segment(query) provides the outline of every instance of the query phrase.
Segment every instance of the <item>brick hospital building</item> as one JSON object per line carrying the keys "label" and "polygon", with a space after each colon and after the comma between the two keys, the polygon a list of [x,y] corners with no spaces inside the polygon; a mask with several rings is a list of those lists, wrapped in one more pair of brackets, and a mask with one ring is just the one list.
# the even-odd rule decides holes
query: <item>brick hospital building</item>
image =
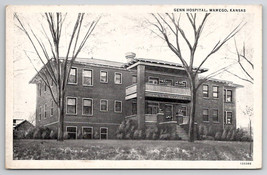
{"label": "brick hospital building", "polygon": [[[132,119],[137,120],[139,130],[143,129],[150,124],[171,124],[183,129],[187,133],[191,100],[189,82],[185,71],[182,65],[175,63],[157,60],[140,58],[136,58],[132,52],[127,55],[127,63],[118,62],[89,58],[77,58],[71,70],[66,90],[64,128],[71,138],[77,138],[78,133],[86,134],[88,139],[93,138],[95,132],[99,133],[100,139],[115,139],[118,127],[123,120],[128,119]],[[202,84],[198,91],[197,97],[196,120],[196,125],[202,124],[208,126],[212,125],[217,128],[223,128],[226,126],[231,126],[236,127],[236,88],[240,86],[228,81],[212,79]],[[36,75],[30,82],[37,85],[36,122],[37,126],[46,126],[52,128],[56,128],[58,124],[57,110],[48,89]],[[199,73],[207,72],[207,69],[201,69]]]}

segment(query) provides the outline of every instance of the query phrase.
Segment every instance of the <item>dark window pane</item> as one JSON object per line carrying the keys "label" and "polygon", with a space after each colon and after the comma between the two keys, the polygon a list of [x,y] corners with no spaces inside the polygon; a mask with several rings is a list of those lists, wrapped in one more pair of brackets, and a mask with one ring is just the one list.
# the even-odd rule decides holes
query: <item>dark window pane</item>
{"label": "dark window pane", "polygon": [[100,74],[100,82],[102,82],[106,83],[107,81],[107,72],[101,71]]}
{"label": "dark window pane", "polygon": [[86,85],[92,85],[92,71],[90,70],[83,70],[83,84]]}
{"label": "dark window pane", "polygon": [[77,83],[77,69],[75,68],[71,68],[71,70],[69,76],[68,82],[71,83]]}
{"label": "dark window pane", "polygon": [[122,82],[122,77],[120,73],[115,73],[115,84],[121,84]]}

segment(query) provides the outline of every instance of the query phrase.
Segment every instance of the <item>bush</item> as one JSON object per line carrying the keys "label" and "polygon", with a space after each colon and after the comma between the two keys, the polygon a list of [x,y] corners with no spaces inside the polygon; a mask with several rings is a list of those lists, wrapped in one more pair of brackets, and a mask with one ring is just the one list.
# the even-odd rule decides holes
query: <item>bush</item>
{"label": "bush", "polygon": [[82,130],[78,130],[77,137],[77,139],[83,139],[83,135],[81,131]]}
{"label": "bush", "polygon": [[49,136],[51,140],[52,139],[57,139],[57,132],[53,131],[52,129]]}
{"label": "bush", "polygon": [[213,126],[212,125],[210,126],[209,127],[208,131],[207,136],[210,136],[215,137],[216,132]]}
{"label": "bush", "polygon": [[232,130],[229,130],[227,136],[226,135],[226,140],[229,141],[231,140],[232,134],[234,130],[230,129]]}
{"label": "bush", "polygon": [[41,139],[42,136],[42,132],[40,128],[38,128],[34,131],[33,135],[33,139]]}
{"label": "bush", "polygon": [[68,136],[68,132],[64,132],[63,137],[65,139],[70,139],[69,134]]}
{"label": "bush", "polygon": [[223,131],[221,138],[222,141],[225,141],[228,133],[228,129],[225,128]]}
{"label": "bush", "polygon": [[100,139],[100,136],[97,130],[96,132],[95,130],[94,139]]}
{"label": "bush", "polygon": [[138,139],[142,139],[140,140],[145,139],[145,132],[144,132],[141,130],[139,130]]}
{"label": "bush", "polygon": [[25,137],[25,135],[23,131],[18,131],[14,130],[13,133],[13,139],[24,139]]}
{"label": "bush", "polygon": [[206,140],[215,140],[213,136],[206,136]]}
{"label": "bush", "polygon": [[238,128],[236,131],[235,141],[236,140],[237,141],[241,141],[242,136],[243,138],[244,132],[243,130]]}
{"label": "bush", "polygon": [[137,130],[135,130],[133,135],[133,139],[138,139],[139,133],[139,131]]}
{"label": "bush", "polygon": [[152,139],[155,140],[159,139],[159,136],[157,132],[153,132]]}
{"label": "bush", "polygon": [[215,136],[215,140],[221,140],[222,133],[220,132],[216,132]]}
{"label": "bush", "polygon": [[235,141],[236,139],[236,130],[233,130],[232,133],[230,140],[231,141]]}
{"label": "bush", "polygon": [[145,135],[145,139],[151,140],[152,139],[153,131],[153,130],[149,128],[147,129],[146,130]]}

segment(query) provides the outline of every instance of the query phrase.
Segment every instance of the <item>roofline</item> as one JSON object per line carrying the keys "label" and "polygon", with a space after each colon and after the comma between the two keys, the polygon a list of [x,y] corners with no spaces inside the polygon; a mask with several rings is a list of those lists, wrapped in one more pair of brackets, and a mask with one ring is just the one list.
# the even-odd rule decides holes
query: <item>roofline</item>
{"label": "roofline", "polygon": [[[146,65],[150,65],[154,66],[170,68],[175,69],[181,70],[185,70],[184,66],[180,64],[169,62],[163,62],[159,60],[158,61],[148,60],[140,58],[135,58],[133,59],[129,62],[124,64],[124,65],[127,69],[131,69],[135,67],[140,64]],[[208,69],[204,68],[198,70],[200,71],[198,72],[202,73],[208,71]],[[193,68],[193,70],[197,70],[197,68]]]}
{"label": "roofline", "polygon": [[[238,88],[242,88],[245,86],[237,84],[236,84],[231,81],[219,79],[213,78],[211,78],[206,81],[220,82],[218,83],[228,84],[226,85]],[[205,79],[201,77],[201,78],[198,79]]]}

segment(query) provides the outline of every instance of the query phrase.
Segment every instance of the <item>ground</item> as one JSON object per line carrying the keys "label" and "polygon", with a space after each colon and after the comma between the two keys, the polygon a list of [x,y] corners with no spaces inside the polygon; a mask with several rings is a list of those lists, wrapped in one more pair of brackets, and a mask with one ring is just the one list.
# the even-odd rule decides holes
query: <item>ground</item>
{"label": "ground", "polygon": [[79,160],[253,160],[249,155],[249,142],[234,142],[212,141],[197,141],[193,143],[190,143],[186,141],[173,141],[151,140],[73,140],[67,140],[63,142],[59,142],[55,140],[14,140],[14,154],[13,156],[15,160],[19,159],[24,160],[34,159],[35,160]]}

